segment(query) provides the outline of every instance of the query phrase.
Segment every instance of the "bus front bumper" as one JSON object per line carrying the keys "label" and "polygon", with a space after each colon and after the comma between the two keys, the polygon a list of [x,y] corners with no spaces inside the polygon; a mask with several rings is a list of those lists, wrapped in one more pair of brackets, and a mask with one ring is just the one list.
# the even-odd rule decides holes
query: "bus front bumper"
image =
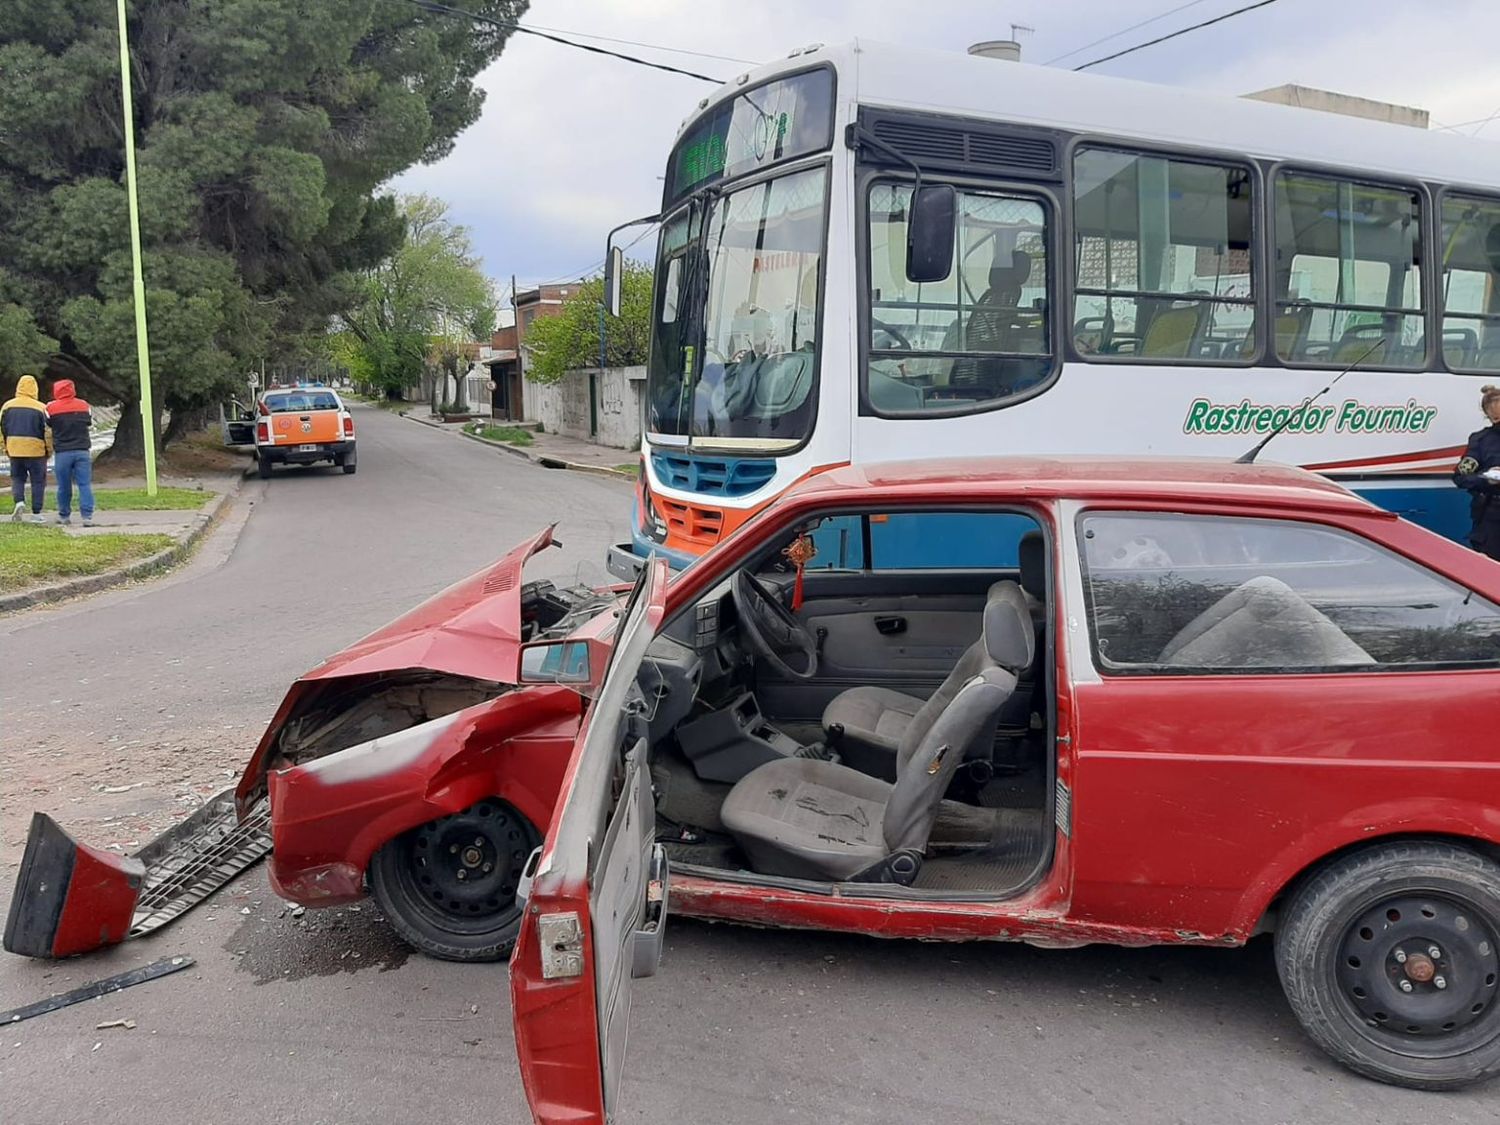
{"label": "bus front bumper", "polygon": [[634,583],[648,559],[653,555],[665,558],[673,571],[680,571],[693,563],[697,557],[668,549],[642,536],[635,536],[632,542],[613,545],[606,550],[606,568],[610,574],[625,581]]}

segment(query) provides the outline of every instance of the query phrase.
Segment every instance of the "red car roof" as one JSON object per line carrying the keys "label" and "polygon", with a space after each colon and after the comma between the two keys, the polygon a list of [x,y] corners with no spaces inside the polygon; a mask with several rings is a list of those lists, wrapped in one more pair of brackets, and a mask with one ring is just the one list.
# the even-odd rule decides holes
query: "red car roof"
{"label": "red car roof", "polygon": [[1126,457],[1039,457],[1029,456],[899,461],[848,466],[811,477],[789,490],[788,497],[827,497],[833,493],[868,494],[873,490],[915,499],[957,500],[1024,493],[1041,498],[1192,500],[1230,501],[1251,506],[1295,507],[1349,513],[1384,514],[1382,510],[1330,480],[1298,468],[1272,463],[1242,465],[1217,459]]}

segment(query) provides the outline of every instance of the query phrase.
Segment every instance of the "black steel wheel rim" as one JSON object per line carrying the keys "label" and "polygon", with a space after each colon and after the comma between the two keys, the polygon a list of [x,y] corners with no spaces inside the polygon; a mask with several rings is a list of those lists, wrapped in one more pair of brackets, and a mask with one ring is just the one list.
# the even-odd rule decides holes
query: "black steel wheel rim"
{"label": "black steel wheel rim", "polygon": [[527,822],[502,801],[489,799],[460,812],[423,824],[400,838],[399,875],[405,899],[431,923],[444,930],[459,934],[485,934],[512,923],[520,916],[515,891],[526,860],[536,844],[535,834]]}
{"label": "black steel wheel rim", "polygon": [[1411,1058],[1441,1059],[1465,1054],[1500,1037],[1500,946],[1496,920],[1474,903],[1453,895],[1412,890],[1370,899],[1350,913],[1335,952],[1334,977],[1339,1000],[1351,1025],[1367,1040],[1387,1050]]}

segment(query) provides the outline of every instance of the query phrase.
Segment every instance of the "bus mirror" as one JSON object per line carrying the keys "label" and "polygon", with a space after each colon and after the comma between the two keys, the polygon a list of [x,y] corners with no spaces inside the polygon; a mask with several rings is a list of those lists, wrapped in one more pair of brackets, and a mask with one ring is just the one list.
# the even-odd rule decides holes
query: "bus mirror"
{"label": "bus mirror", "polygon": [[943,281],[951,271],[954,252],[957,214],[957,192],[951,184],[926,184],[917,188],[913,195],[908,225],[906,279],[917,284]]}
{"label": "bus mirror", "polygon": [[621,313],[621,292],[623,269],[623,250],[619,247],[610,247],[606,259],[603,281],[605,309],[611,317],[619,317]]}

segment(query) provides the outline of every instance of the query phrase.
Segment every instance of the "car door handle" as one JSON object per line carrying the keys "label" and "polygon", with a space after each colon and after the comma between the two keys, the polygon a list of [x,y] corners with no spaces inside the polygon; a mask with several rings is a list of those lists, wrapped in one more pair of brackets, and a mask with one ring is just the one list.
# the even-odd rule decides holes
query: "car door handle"
{"label": "car door handle", "polygon": [[904,617],[896,616],[877,616],[874,620],[875,626],[878,632],[883,635],[898,635],[904,633],[907,627],[907,622]]}

